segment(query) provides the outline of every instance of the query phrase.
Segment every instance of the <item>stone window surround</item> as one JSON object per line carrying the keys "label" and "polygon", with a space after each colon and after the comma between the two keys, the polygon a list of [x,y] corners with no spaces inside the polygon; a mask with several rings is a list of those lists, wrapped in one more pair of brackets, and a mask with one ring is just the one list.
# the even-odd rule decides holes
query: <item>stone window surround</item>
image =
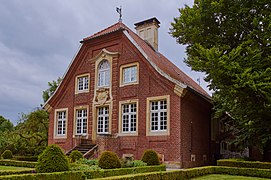
{"label": "stone window surround", "polygon": [[[90,73],[86,73],[78,75],[77,75],[75,79],[75,94],[84,93],[89,92],[90,86]],[[84,77],[88,76],[86,77],[88,77],[88,89],[82,90],[78,90],[78,89],[79,81],[78,83],[79,78]]]}
{"label": "stone window surround", "polygon": [[[170,134],[170,111],[170,95],[165,95],[163,96],[148,97],[147,99],[146,108],[146,136],[169,136]],[[167,130],[165,131],[157,131],[153,132],[151,131],[150,118],[150,102],[153,101],[158,101],[160,100],[166,100],[167,102]]]}
{"label": "stone window surround", "polygon": [[[68,124],[68,108],[61,108],[59,109],[55,109],[54,118],[54,139],[65,139],[67,138],[67,134],[68,128],[67,130]],[[61,112],[64,111],[66,112],[66,121],[65,125],[66,133],[63,135],[58,135],[57,132],[57,127],[58,129],[57,125],[58,117],[57,118],[58,112]]]}
{"label": "stone window surround", "polygon": [[[131,63],[123,65],[120,66],[120,87],[126,86],[128,85],[139,84],[139,63],[137,62],[133,62],[135,63]],[[124,83],[123,81],[124,79],[124,70],[125,68],[134,67],[132,66],[136,66],[137,70],[137,73],[136,78],[137,78],[135,82]]]}
{"label": "stone window surround", "polygon": [[[135,99],[131,100],[119,101],[119,134],[117,135],[122,136],[138,136],[138,124],[139,124],[138,120],[139,116],[138,118],[139,107],[139,103],[138,99]],[[123,132],[122,129],[122,105],[127,104],[133,104],[131,103],[136,103],[136,132]]]}

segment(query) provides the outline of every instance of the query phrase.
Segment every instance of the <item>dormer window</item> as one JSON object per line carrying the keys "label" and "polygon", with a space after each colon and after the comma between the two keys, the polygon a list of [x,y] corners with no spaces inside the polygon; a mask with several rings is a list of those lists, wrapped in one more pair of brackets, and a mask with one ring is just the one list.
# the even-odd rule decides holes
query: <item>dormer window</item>
{"label": "dormer window", "polygon": [[110,65],[108,61],[109,60],[104,60],[99,64],[98,69],[98,87],[109,87],[110,83]]}

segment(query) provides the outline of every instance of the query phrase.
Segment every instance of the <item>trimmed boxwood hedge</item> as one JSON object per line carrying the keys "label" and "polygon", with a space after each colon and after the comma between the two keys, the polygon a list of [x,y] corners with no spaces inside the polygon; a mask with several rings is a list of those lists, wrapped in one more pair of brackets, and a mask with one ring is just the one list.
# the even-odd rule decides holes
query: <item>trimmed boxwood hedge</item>
{"label": "trimmed boxwood hedge", "polygon": [[235,159],[221,159],[223,160],[218,160],[217,163],[218,166],[236,167],[249,168],[268,169],[271,169],[271,163],[269,162],[250,161],[247,161]]}
{"label": "trimmed boxwood hedge", "polygon": [[65,171],[67,172],[62,172],[46,173],[30,174],[16,175],[0,176],[0,180],[41,180],[39,179],[46,180],[85,180],[85,175],[80,171]]}
{"label": "trimmed boxwood hedge", "polygon": [[2,160],[4,159],[0,160],[0,165],[6,166],[10,166],[23,167],[35,168],[35,167],[37,163],[37,162],[22,161],[8,160]]}
{"label": "trimmed boxwood hedge", "polygon": [[38,156],[14,156],[13,158],[16,160],[20,161],[24,161],[37,162],[38,158]]}
{"label": "trimmed boxwood hedge", "polygon": [[27,174],[32,173],[36,170],[32,169],[34,170],[29,169],[31,170],[11,170],[5,171],[7,170],[1,171],[0,172],[0,176],[6,175],[21,174]]}
{"label": "trimmed boxwood hedge", "polygon": [[229,167],[215,166],[207,166],[205,167],[193,168],[189,169],[170,171],[164,171],[147,173],[143,173],[131,175],[115,176],[116,177],[101,178],[101,180],[118,180],[116,179],[125,180],[145,180],[143,179],[150,180],[148,179],[155,180],[169,180],[167,179],[174,180],[182,180],[210,174],[227,174],[234,175],[247,176],[254,177],[271,178],[271,170],[264,169],[246,168]]}
{"label": "trimmed boxwood hedge", "polygon": [[164,165],[160,165],[158,166],[148,166],[140,167],[126,168],[108,169],[85,171],[84,172],[84,173],[88,179],[101,178],[106,177],[117,176],[129,174],[133,174],[149,172],[162,171],[166,171],[166,166]]}

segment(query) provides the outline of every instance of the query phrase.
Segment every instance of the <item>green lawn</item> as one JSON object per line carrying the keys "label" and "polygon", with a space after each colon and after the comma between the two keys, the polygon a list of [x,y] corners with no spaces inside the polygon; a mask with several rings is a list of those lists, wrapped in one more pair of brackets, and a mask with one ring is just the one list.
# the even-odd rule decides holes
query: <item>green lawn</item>
{"label": "green lawn", "polygon": [[192,180],[266,180],[266,178],[249,177],[243,176],[228,175],[212,174],[210,175],[208,175],[195,178],[192,178]]}
{"label": "green lawn", "polygon": [[24,170],[33,170],[33,168],[20,167],[8,166],[0,166],[0,171],[4,171],[17,170],[19,171]]}

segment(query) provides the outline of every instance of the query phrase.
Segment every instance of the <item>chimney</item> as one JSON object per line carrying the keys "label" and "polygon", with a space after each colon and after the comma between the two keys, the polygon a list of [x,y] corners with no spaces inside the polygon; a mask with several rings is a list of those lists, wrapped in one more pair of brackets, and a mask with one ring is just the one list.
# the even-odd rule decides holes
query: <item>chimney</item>
{"label": "chimney", "polygon": [[151,46],[157,51],[158,51],[158,28],[160,27],[159,25],[160,23],[157,18],[154,17],[147,20],[142,21],[134,24],[138,35],[144,40],[148,41]]}

